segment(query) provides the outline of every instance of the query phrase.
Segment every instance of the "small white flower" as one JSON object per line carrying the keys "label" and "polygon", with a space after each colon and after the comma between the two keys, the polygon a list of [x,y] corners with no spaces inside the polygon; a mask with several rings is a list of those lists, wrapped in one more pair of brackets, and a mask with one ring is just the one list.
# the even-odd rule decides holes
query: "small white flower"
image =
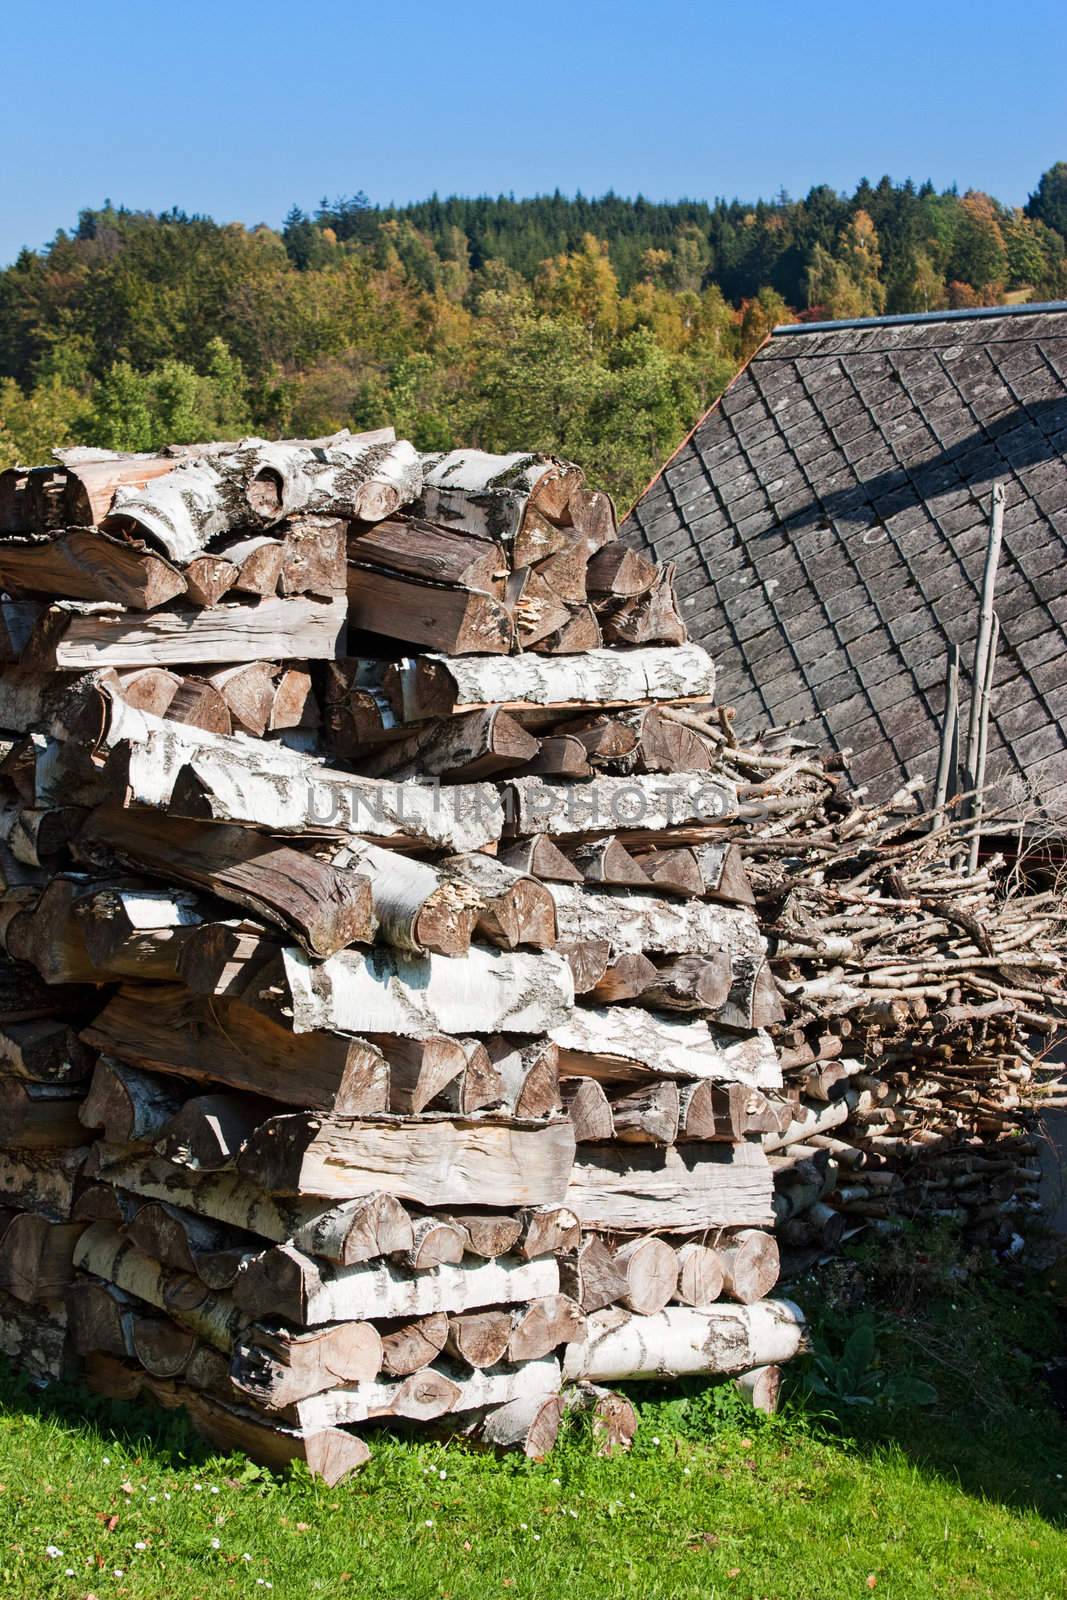
{"label": "small white flower", "polygon": [[210,1493],[217,1495],[220,1491],[217,1486],[210,1486]]}
{"label": "small white flower", "polygon": [[568,1514],[573,1518],[577,1520],[578,1516],[578,1512],[573,1509],[568,1509]]}
{"label": "small white flower", "polygon": [[219,1538],[213,1537],[210,1542],[212,1549],[219,1549],[221,1546],[221,1542]]}
{"label": "small white flower", "polygon": [[75,1569],[71,1569],[67,1568],[65,1572],[65,1576],[75,1576]]}
{"label": "small white flower", "polygon": [[110,1465],[110,1458],[106,1456],[102,1457],[102,1464],[106,1465]]}
{"label": "small white flower", "polygon": [[196,1482],[193,1487],[195,1492],[202,1492],[202,1485]]}
{"label": "small white flower", "polygon": [[158,1500],[156,1495],[152,1495],[148,1497],[149,1503],[154,1503]]}
{"label": "small white flower", "polygon": [[690,1469],[687,1467],[683,1469],[683,1475],[690,1476]]}
{"label": "small white flower", "polygon": [[147,1549],[147,1544],[143,1541],[136,1541],[134,1547],[136,1550],[141,1551]]}
{"label": "small white flower", "polygon": [[447,1478],[447,1471],[442,1469],[438,1474],[439,1478],[443,1481]]}
{"label": "small white flower", "polygon": [[431,1528],[435,1525],[432,1519],[425,1519],[425,1527]]}
{"label": "small white flower", "polygon": [[116,1578],[120,1578],[124,1576],[124,1569],[113,1569],[113,1574]]}
{"label": "small white flower", "polygon": [[45,1555],[50,1559],[55,1559],[62,1556],[63,1552],[61,1549],[51,1544],[45,1547]]}
{"label": "small white flower", "polygon": [[541,1538],[541,1534],[536,1533],[532,1536],[535,1542],[540,1542]]}
{"label": "small white flower", "polygon": [[631,1491],[628,1497],[632,1500],[637,1498],[635,1492]]}
{"label": "small white flower", "polygon": [[527,1530],[529,1525],[524,1522],[519,1524],[520,1530]]}
{"label": "small white flower", "polygon": [[252,1559],[251,1555],[248,1553],[242,1553],[242,1560],[250,1563]]}
{"label": "small white flower", "polygon": [[655,1446],[659,1446],[661,1442],[659,1436],[653,1436],[651,1443]]}

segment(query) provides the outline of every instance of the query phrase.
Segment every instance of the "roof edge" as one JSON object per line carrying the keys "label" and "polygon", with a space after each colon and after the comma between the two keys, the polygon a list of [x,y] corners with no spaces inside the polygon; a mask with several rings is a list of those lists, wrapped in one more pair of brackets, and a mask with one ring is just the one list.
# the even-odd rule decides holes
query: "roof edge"
{"label": "roof edge", "polygon": [[969,308],[921,313],[887,315],[883,316],[776,325],[770,337],[837,330],[946,322],[998,317],[1023,316],[1054,312],[1067,313],[1067,301],[1022,303],[1018,305]]}

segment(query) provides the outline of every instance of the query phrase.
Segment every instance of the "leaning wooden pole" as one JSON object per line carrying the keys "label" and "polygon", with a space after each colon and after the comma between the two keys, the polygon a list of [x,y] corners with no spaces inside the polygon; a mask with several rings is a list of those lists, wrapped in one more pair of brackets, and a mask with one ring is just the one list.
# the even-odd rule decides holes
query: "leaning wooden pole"
{"label": "leaning wooden pole", "polygon": [[931,827],[931,832],[943,826],[946,803],[951,795],[953,799],[959,791],[959,684],[960,652],[958,644],[951,644],[949,650],[946,678],[946,694]]}
{"label": "leaning wooden pole", "polygon": [[1000,629],[999,618],[994,614],[993,625],[985,667],[985,674],[981,691],[981,710],[979,722],[978,747],[975,760],[974,793],[972,801],[973,817],[973,829],[970,839],[968,857],[968,875],[973,876],[977,870],[982,817],[984,806],[984,790],[988,741],[988,730],[992,691]]}
{"label": "leaning wooden pole", "polygon": [[[979,621],[972,672],[972,689],[966,749],[967,771],[965,787],[972,797],[969,803],[972,818],[981,810],[974,797],[978,785],[977,768],[983,714],[988,723],[988,702],[986,696],[987,669],[994,624],[994,593],[1002,543],[1005,494],[1003,482],[997,481],[992,486],[990,523],[983,577]],[[977,851],[975,843],[971,850],[976,861]]]}

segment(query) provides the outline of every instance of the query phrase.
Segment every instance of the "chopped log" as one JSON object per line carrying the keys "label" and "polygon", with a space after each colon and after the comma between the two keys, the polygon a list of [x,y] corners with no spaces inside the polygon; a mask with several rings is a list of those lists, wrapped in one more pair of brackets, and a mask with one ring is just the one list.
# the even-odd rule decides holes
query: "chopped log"
{"label": "chopped log", "polygon": [[422,582],[350,563],[348,570],[348,617],[351,626],[453,654],[507,654],[512,647],[512,617],[503,603],[489,594]]}
{"label": "chopped log", "polygon": [[666,830],[691,821],[723,821],[737,816],[737,793],[727,781],[704,775],[653,774],[630,778],[599,777],[580,786],[552,784],[536,777],[512,779],[507,787],[513,829],[518,834],[549,833],[553,835],[613,833],[623,830]]}
{"label": "chopped log", "polygon": [[504,1086],[499,1073],[491,1060],[483,1042],[474,1038],[465,1038],[457,1041],[464,1053],[466,1064],[462,1073],[445,1085],[432,1102],[432,1109],[453,1112],[467,1117],[480,1110],[503,1106]]}
{"label": "chopped log", "polygon": [[573,1001],[573,984],[568,963],[554,952],[506,953],[473,947],[462,964],[437,956],[415,957],[392,951],[343,952],[313,967],[299,950],[287,948],[282,954],[296,1032],[314,1030],[387,1032],[416,1037],[430,1033],[542,1033],[569,1014]]}
{"label": "chopped log", "polygon": [[495,540],[509,546],[515,567],[544,557],[565,543],[565,536],[556,541],[550,524],[560,519],[574,491],[581,485],[582,475],[577,467],[545,457],[525,454],[493,455],[477,450],[460,450],[423,457],[423,488],[416,507],[417,513],[442,526],[461,529],[487,540]]}
{"label": "chopped log", "polygon": [[620,1394],[584,1380],[568,1387],[564,1400],[565,1409],[588,1412],[592,1415],[593,1437],[597,1444],[596,1455],[608,1458],[618,1451],[626,1452],[630,1450],[638,1425],[637,1411],[631,1402]]}
{"label": "chopped log", "polygon": [[587,587],[590,594],[629,599],[648,592],[655,581],[657,570],[655,563],[643,554],[617,541],[605,544],[589,560],[587,572]]}
{"label": "chopped log", "polygon": [[291,1407],[285,1415],[305,1426],[333,1422],[346,1425],[373,1418],[404,1418],[415,1421],[428,1421],[449,1412],[505,1403],[518,1398],[558,1391],[560,1384],[559,1362],[547,1359],[516,1367],[503,1365],[487,1370],[465,1368],[445,1359],[399,1383],[382,1382],[332,1390]]}
{"label": "chopped log", "polygon": [[517,1206],[563,1200],[574,1146],[573,1133],[565,1121],[534,1128],[440,1117],[423,1121],[399,1118],[369,1122],[350,1120],[328,1122],[306,1113],[274,1118],[262,1125],[244,1147],[237,1169],[272,1193],[345,1199],[383,1191],[431,1208],[458,1205]]}
{"label": "chopped log", "polygon": [[624,1144],[673,1144],[677,1138],[679,1125],[679,1085],[668,1079],[655,1082],[614,1099],[611,1104],[615,1139]]}
{"label": "chopped log", "polygon": [[369,883],[379,939],[400,950],[449,956],[466,954],[480,913],[481,902],[476,890],[455,874],[360,840],[337,848],[330,856],[331,866],[346,877],[353,872],[364,875]]}
{"label": "chopped log", "polygon": [[777,1413],[782,1380],[782,1368],[776,1364],[757,1367],[734,1378],[734,1387],[756,1410],[767,1416]]}
{"label": "chopped log", "polygon": [[578,867],[586,883],[630,887],[650,888],[650,880],[635,859],[613,835],[585,844],[576,845],[568,852],[570,860]]}
{"label": "chopped log", "polygon": [[147,1198],[163,1200],[280,1243],[291,1240],[297,1249],[342,1266],[352,1266],[409,1248],[413,1237],[411,1218],[394,1197],[380,1193],[331,1206],[315,1200],[273,1198],[249,1181],[231,1172],[197,1175],[155,1157],[130,1156],[124,1153],[103,1160],[99,1173],[110,1184]]}
{"label": "chopped log", "polygon": [[295,937],[309,953],[323,958],[355,941],[370,942],[374,932],[371,884],[357,873],[340,870],[249,829],[210,825],[171,816],[164,826],[155,815],[102,806],[89,818],[78,840],[83,851],[102,847],[112,855],[170,880],[203,889],[252,911]]}
{"label": "chopped log", "polygon": [[452,1225],[436,1217],[422,1216],[413,1221],[413,1244],[396,1256],[397,1263],[421,1271],[430,1270],[444,1263],[457,1263],[463,1259],[465,1244],[463,1233]]}
{"label": "chopped log", "polygon": [[540,1360],[564,1344],[578,1342],[584,1337],[585,1317],[580,1306],[567,1294],[556,1294],[535,1300],[527,1307],[516,1310],[508,1319],[510,1335],[507,1345],[507,1360],[514,1363]]}
{"label": "chopped log", "polygon": [[438,1213],[439,1221],[446,1222],[462,1234],[465,1251],[486,1259],[493,1259],[507,1254],[515,1248],[522,1232],[522,1226],[516,1217],[488,1210],[483,1212],[465,1211],[458,1213]]}
{"label": "chopped log", "polygon": [[61,1019],[41,1018],[24,1022],[5,1022],[0,1028],[0,1066],[4,1074],[38,1083],[74,1085],[83,1082],[93,1069],[94,1055],[81,1042],[72,1028]]}
{"label": "chopped log", "polygon": [[112,602],[137,611],[150,611],[186,593],[186,580],[176,568],[156,554],[130,547],[107,535],[75,527],[53,540],[5,540],[0,550],[0,582],[10,591],[89,601]]}
{"label": "chopped log", "polygon": [[149,1070],[156,1069],[201,1081],[215,1082],[272,1099],[353,1115],[386,1110],[388,1101],[388,1068],[381,1053],[361,1039],[311,1031],[295,1035],[270,1016],[238,1002],[191,994],[179,985],[153,985],[149,1005],[142,987],[122,985],[81,1038],[98,1049]]}
{"label": "chopped log", "polygon": [[607,938],[615,951],[713,956],[726,951],[733,970],[762,965],[766,947],[752,912],[695,901],[675,902],[635,890],[607,891],[559,884],[550,886],[562,939]]}
{"label": "chopped log", "polygon": [[656,1238],[644,1238],[631,1241],[613,1252],[615,1266],[625,1279],[625,1286],[619,1298],[631,1311],[644,1315],[651,1315],[663,1310],[675,1294],[679,1275],[679,1264],[674,1250],[663,1240]]}
{"label": "chopped log", "polygon": [[753,1227],[740,1231],[718,1245],[718,1252],[723,1270],[723,1292],[732,1299],[747,1305],[753,1304],[770,1294],[778,1280],[780,1267],[778,1246],[773,1236]]}
{"label": "chopped log", "polygon": [[177,1322],[220,1350],[229,1351],[247,1320],[242,1310],[227,1297],[200,1292],[195,1304],[179,1303],[183,1297],[174,1293],[160,1264],[145,1254],[123,1235],[121,1230],[106,1222],[94,1222],[83,1231],[74,1246],[74,1266],[111,1283],[171,1316]]}
{"label": "chopped log", "polygon": [[560,1074],[593,1077],[609,1082],[639,1082],[649,1078],[708,1079],[718,1082],[742,1082],[755,1087],[780,1088],[781,1072],[770,1038],[759,1033],[740,1039],[697,1020],[677,1023],[629,1005],[596,1009],[580,1007],[573,1010],[568,1020],[549,1029],[550,1038],[560,1047]]}
{"label": "chopped log", "polygon": [[514,870],[545,882],[554,881],[569,883],[579,883],[583,881],[583,872],[570,861],[546,835],[537,835],[516,842],[500,852],[498,859]]}
{"label": "chopped log", "polygon": [[690,848],[672,850],[668,849],[644,853],[638,850],[632,858],[644,874],[648,883],[661,893],[676,893],[686,897],[702,896],[704,892],[704,881],[695,852]]}
{"label": "chopped log", "polygon": [[472,535],[442,527],[417,517],[401,517],[380,522],[371,528],[353,527],[349,535],[348,552],[350,560],[363,566],[371,566],[425,581],[494,594],[502,593],[502,580],[507,571],[507,561],[502,547]]}
{"label": "chopped log", "polygon": [[517,1253],[525,1259],[532,1260],[544,1254],[562,1255],[577,1248],[580,1232],[579,1220],[576,1214],[566,1206],[539,1206],[519,1212],[519,1219],[523,1229]]}
{"label": "chopped log", "polygon": [[767,1225],[771,1220],[772,1172],[761,1149],[756,1145],[686,1144],[663,1147],[643,1146],[582,1146],[577,1149],[566,1202],[578,1214],[584,1228],[605,1231],[637,1231],[655,1229],[690,1230],[724,1226]]}
{"label": "chopped log", "polygon": [[235,1301],[255,1316],[268,1315],[303,1326],[354,1319],[412,1318],[439,1311],[456,1312],[483,1306],[514,1304],[559,1291],[558,1268],[553,1256],[524,1263],[508,1257],[494,1262],[467,1262],[443,1265],[431,1273],[414,1273],[385,1262],[336,1268],[316,1261],[286,1244],[253,1259],[239,1276],[234,1291]]}
{"label": "chopped log", "polygon": [[272,709],[275,703],[275,688],[273,670],[269,664],[263,661],[240,664],[225,668],[211,675],[209,682],[219,695],[226,706],[234,729],[258,738],[265,732],[271,719]]}
{"label": "chopped log", "polygon": [[505,1359],[512,1333],[512,1315],[505,1311],[484,1311],[455,1315],[448,1318],[448,1332],[445,1348],[449,1355],[473,1368],[493,1367]]}
{"label": "chopped log", "polygon": [[462,1429],[463,1436],[472,1443],[500,1450],[519,1449],[530,1459],[543,1460],[554,1448],[563,1414],[564,1400],[560,1394],[527,1396],[475,1413]]}
{"label": "chopped log", "polygon": [[390,1067],[390,1111],[416,1116],[428,1107],[449,1085],[467,1072],[467,1053],[459,1042],[442,1035],[434,1035],[418,1040],[379,1034],[370,1036],[370,1041],[381,1049]]}
{"label": "chopped log", "polygon": [[630,705],[660,700],[714,699],[714,667],[703,648],[691,643],[678,649],[650,649],[625,653],[604,649],[571,659],[523,654],[501,662],[480,661],[476,658],[449,659],[431,655],[420,659],[400,684],[404,722],[492,705],[569,707]]}
{"label": "chopped log", "polygon": [[85,1143],[85,1130],[78,1115],[82,1097],[77,1087],[61,1083],[38,1083],[21,1079],[0,1077],[0,1146],[11,1146],[30,1151],[75,1147]]}
{"label": "chopped log", "polygon": [[688,633],[679,608],[675,591],[676,563],[668,562],[659,567],[654,582],[646,593],[616,606],[609,602],[604,608],[600,618],[605,642],[610,645],[647,646],[656,645],[682,645],[687,642]]}
{"label": "chopped log", "polygon": [[604,1242],[594,1233],[582,1237],[580,1245],[575,1254],[562,1260],[560,1265],[561,1285],[577,1302],[586,1314],[615,1303],[627,1292],[628,1286],[625,1263],[619,1264]]}
{"label": "chopped log", "polygon": [[18,1301],[26,1303],[53,1301],[60,1298],[73,1276],[73,1248],[85,1224],[78,1222],[55,1222],[38,1213],[25,1212],[14,1215],[3,1230],[0,1240],[0,1289]]}
{"label": "chopped log", "polygon": [[[183,945],[202,921],[195,898],[189,894],[105,884],[79,894],[72,904],[72,922],[79,931],[97,979],[120,977],[148,980],[174,981]],[[87,840],[95,822],[89,817],[80,838]]]}
{"label": "chopped log", "polygon": [[754,1366],[789,1360],[804,1348],[805,1324],[802,1312],[790,1301],[767,1301],[752,1306],[718,1305],[702,1310],[674,1305],[649,1318],[616,1309],[601,1310],[590,1317],[586,1342],[568,1346],[564,1360],[564,1379],[590,1377],[602,1381],[665,1378],[748,1371]]}
{"label": "chopped log", "polygon": [[41,1213],[59,1221],[70,1219],[76,1186],[89,1152],[84,1146],[79,1148],[0,1149],[0,1205]]}
{"label": "chopped log", "polygon": [[767,1101],[761,1091],[743,1083],[682,1085],[680,1097],[679,1139],[737,1142],[758,1129],[764,1118]]}
{"label": "chopped log", "polygon": [[[274,1113],[270,1102],[259,1097],[239,1094],[208,1093],[191,1097],[168,1117],[152,1138],[157,1155],[195,1172],[215,1172],[234,1166],[241,1150],[260,1122]],[[105,1129],[105,1138],[116,1140],[116,1135]]]}
{"label": "chopped log", "polygon": [[281,1326],[257,1324],[236,1340],[230,1374],[234,1387],[258,1405],[272,1412],[339,1385],[374,1381],[383,1367],[383,1341],[378,1331],[371,1323],[350,1321],[296,1333]]}
{"label": "chopped log", "polygon": [[334,735],[333,747],[341,755],[359,755],[361,770],[371,777],[391,777],[395,782],[436,777],[467,781],[482,779],[524,767],[538,753],[538,741],[505,712],[495,707],[415,725],[407,735],[381,747],[371,756],[363,754],[363,740]]}
{"label": "chopped log", "polygon": [[537,755],[526,766],[526,772],[540,776],[572,779],[589,777],[593,771],[587,759],[585,750],[579,739],[568,736],[550,736],[543,737]]}
{"label": "chopped log", "polygon": [[137,1303],[114,1285],[84,1278],[68,1284],[64,1297],[69,1319],[71,1342],[75,1351],[82,1356],[96,1352],[119,1357],[133,1355],[133,1324]]}
{"label": "chopped log", "polygon": [[514,630],[514,647],[520,651],[535,648],[569,622],[571,612],[547,581],[533,567],[523,566],[512,572],[508,578],[505,593],[505,603],[510,613]]}
{"label": "chopped log", "polygon": [[724,947],[707,953],[675,955],[664,959],[655,970],[655,975],[638,994],[647,1006],[674,1012],[706,1011],[716,1013],[725,1005],[730,993],[733,975],[729,950]]}
{"label": "chopped log", "polygon": [[388,1320],[377,1325],[382,1341],[382,1371],[394,1377],[407,1376],[431,1364],[444,1350],[449,1328],[449,1317],[443,1312],[435,1312],[411,1321],[401,1321],[399,1326]]}
{"label": "chopped log", "polygon": [[570,493],[562,516],[579,534],[587,548],[594,551],[617,539],[617,518],[615,508],[610,496],[602,490],[591,490],[579,485]]}
{"label": "chopped log", "polygon": [[566,958],[571,969],[576,994],[584,995],[591,994],[607,972],[611,958],[611,946],[609,940],[590,940],[558,941],[555,950]]}
{"label": "chopped log", "polygon": [[164,668],[145,667],[120,675],[122,696],[131,707],[145,711],[163,718],[181,686],[181,676]]}
{"label": "chopped log", "polygon": [[344,594],[346,589],[346,523],[340,517],[302,516],[290,520],[284,536],[281,570],[277,587],[281,596],[316,595],[322,597]]}
{"label": "chopped log", "polygon": [[346,618],[344,598],[321,601],[300,597],[289,599],[269,598],[254,604],[217,605],[200,610],[125,613],[83,602],[60,602],[48,608],[37,622],[20,658],[25,666],[63,671],[83,671],[101,667],[175,666],[192,661],[205,665],[258,660],[329,659],[337,655]]}
{"label": "chopped log", "polygon": [[512,1116],[537,1118],[550,1116],[561,1108],[558,1065],[560,1052],[551,1042],[543,1039],[522,1043],[498,1035],[487,1039],[486,1046],[490,1060],[501,1081],[503,1105]]}
{"label": "chopped log", "polygon": [[187,586],[188,598],[192,603],[207,608],[215,608],[223,596],[233,588],[237,575],[237,568],[222,556],[204,554],[193,558],[184,568],[184,575]]}
{"label": "chopped log", "polygon": [[711,898],[728,904],[754,905],[754,895],[742,854],[734,842],[713,842],[695,846],[695,852],[704,880],[704,893]]}
{"label": "chopped log", "polygon": [[173,1378],[182,1374],[199,1342],[195,1334],[180,1327],[168,1318],[134,1314],[132,1321],[132,1354],[148,1373],[157,1378]]}
{"label": "chopped log", "polygon": [[281,573],[283,554],[282,541],[267,535],[227,536],[215,546],[215,552],[231,562],[237,570],[233,586],[235,592],[261,598],[276,594]]}
{"label": "chopped log", "polygon": [[576,542],[540,561],[532,570],[540,580],[562,601],[581,604],[587,600],[587,569],[590,557],[588,549],[582,544]]}
{"label": "chopped log", "polygon": [[523,945],[543,950],[552,948],[556,939],[556,912],[551,892],[536,879],[521,873],[485,853],[474,852],[446,858],[437,868],[446,880],[458,883],[478,898],[477,929],[486,940],[502,949],[511,950]]}
{"label": "chopped log", "polygon": [[638,952],[621,954],[607,966],[599,980],[586,992],[591,1002],[601,1006],[644,996],[655,978],[656,968],[648,957]]}
{"label": "chopped log", "polygon": [[586,654],[600,649],[603,639],[596,615],[591,605],[570,606],[568,620],[560,627],[545,636],[532,646],[535,651],[552,655]]}
{"label": "chopped log", "polygon": [[261,924],[242,921],[206,922],[191,930],[181,946],[176,964],[176,976],[197,994],[219,994],[234,999],[253,997],[278,960],[280,945],[275,939],[266,936]]}
{"label": "chopped log", "polygon": [[132,526],[163,548],[167,555],[181,565],[196,556],[216,537],[237,527],[265,527],[295,514],[365,518],[374,521],[391,514],[418,492],[421,476],[417,455],[408,443],[361,444],[354,438],[313,449],[300,443],[246,440],[226,451],[180,461],[170,473],[140,486],[116,485],[105,526],[123,530]]}
{"label": "chopped log", "polygon": [[566,1080],[561,1087],[563,1100],[577,1143],[608,1141],[613,1137],[614,1129],[611,1105],[602,1087],[594,1078]]}
{"label": "chopped log", "polygon": [[696,1307],[707,1306],[717,1301],[722,1292],[724,1277],[722,1260],[716,1250],[695,1241],[687,1241],[677,1250],[678,1270],[678,1282],[672,1298],[680,1303]]}
{"label": "chopped log", "polygon": [[45,1384],[69,1375],[72,1366],[67,1314],[62,1301],[53,1301],[28,1307],[7,1294],[0,1294],[0,1354],[4,1355],[15,1370],[36,1383]]}
{"label": "chopped log", "polygon": [[221,694],[208,680],[195,677],[185,677],[169,704],[166,715],[168,720],[200,728],[209,732],[226,735],[232,732],[232,724],[229,709]]}
{"label": "chopped log", "polygon": [[289,668],[282,671],[276,686],[268,720],[268,729],[273,732],[297,729],[310,729],[318,727],[321,719],[318,704],[309,673],[299,668]]}
{"label": "chopped log", "polygon": [[153,1141],[180,1111],[187,1092],[184,1085],[168,1079],[155,1077],[107,1056],[101,1056],[96,1063],[88,1093],[81,1105],[79,1113],[82,1124],[87,1128],[100,1131],[104,1139],[116,1144],[130,1144]]}

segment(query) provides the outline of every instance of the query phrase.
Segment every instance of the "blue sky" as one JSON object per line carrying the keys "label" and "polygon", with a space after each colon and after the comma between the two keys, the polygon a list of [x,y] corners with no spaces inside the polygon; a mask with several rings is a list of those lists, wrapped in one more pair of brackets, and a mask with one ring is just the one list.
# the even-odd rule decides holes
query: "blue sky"
{"label": "blue sky", "polygon": [[1067,5],[1039,0],[996,7],[972,0],[718,4],[660,0],[541,0],[533,7],[465,0],[307,8],[277,0],[186,0],[183,5],[55,0],[47,7],[9,0],[3,11],[4,93],[0,100],[0,263],[26,244],[39,245],[106,197],[133,208],[197,210],[223,220],[278,223],[294,201],[312,209],[321,196],[364,190],[379,203],[440,193],[639,192],[657,198],[802,194],[817,181],[848,190],[864,174],[980,188],[1020,205],[1044,168],[1067,155]]}

